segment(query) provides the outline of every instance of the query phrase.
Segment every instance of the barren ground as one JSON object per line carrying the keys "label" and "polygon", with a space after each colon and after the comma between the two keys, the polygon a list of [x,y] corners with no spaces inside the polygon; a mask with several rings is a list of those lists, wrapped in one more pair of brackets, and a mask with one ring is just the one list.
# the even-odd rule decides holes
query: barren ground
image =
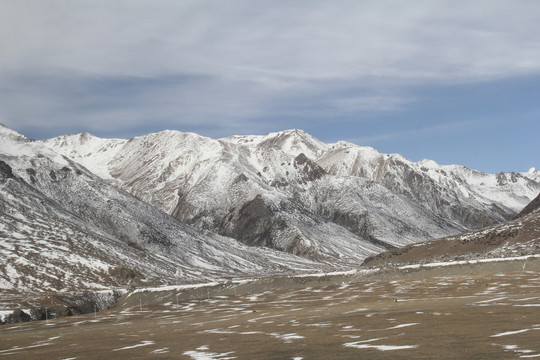
{"label": "barren ground", "polygon": [[415,279],[402,277],[395,280],[365,280],[352,283],[336,282],[315,287],[275,290],[267,292],[216,297],[210,299],[126,307],[90,315],[4,326],[0,327],[0,357],[7,359],[146,359],[150,358],[189,359],[346,359],[363,358],[468,359],[540,357],[540,274],[536,271],[521,271],[512,273],[464,274]]}

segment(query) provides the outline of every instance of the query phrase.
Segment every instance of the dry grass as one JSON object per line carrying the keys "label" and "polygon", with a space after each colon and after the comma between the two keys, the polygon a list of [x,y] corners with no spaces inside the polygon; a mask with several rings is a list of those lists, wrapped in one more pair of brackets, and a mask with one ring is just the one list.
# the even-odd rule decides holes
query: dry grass
{"label": "dry grass", "polygon": [[397,358],[434,359],[514,358],[521,356],[540,355],[540,273],[525,272],[506,274],[462,275],[421,279],[371,280],[348,284],[337,284],[299,289],[281,290],[263,293],[157,305],[132,306],[90,315],[16,325],[6,325],[0,328],[0,357],[8,359],[40,358],[45,359],[115,359],[179,358],[214,359],[308,359]]}

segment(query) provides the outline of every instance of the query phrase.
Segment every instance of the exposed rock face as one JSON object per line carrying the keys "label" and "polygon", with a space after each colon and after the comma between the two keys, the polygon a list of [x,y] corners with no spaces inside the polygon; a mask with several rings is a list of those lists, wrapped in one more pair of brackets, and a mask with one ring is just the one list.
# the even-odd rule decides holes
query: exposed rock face
{"label": "exposed rock face", "polygon": [[46,320],[55,318],[59,318],[73,315],[72,308],[66,306],[58,305],[48,307],[36,307],[31,309],[30,313],[30,317],[32,321]]}
{"label": "exposed rock face", "polygon": [[4,323],[9,324],[14,324],[18,323],[31,321],[32,319],[31,315],[27,313],[20,309],[16,309],[10,314],[4,317]]}
{"label": "exposed rock face", "polygon": [[307,158],[304,153],[300,153],[294,160],[294,167],[298,170],[301,175],[301,180],[303,183],[312,182],[318,180],[326,175],[326,171],[314,162]]}
{"label": "exposed rock face", "polygon": [[5,182],[6,180],[10,178],[14,178],[13,171],[12,173],[12,168],[6,163],[5,162],[0,160],[0,181]]}
{"label": "exposed rock face", "polygon": [[86,291],[79,293],[61,293],[53,294],[49,293],[46,295],[35,294],[23,296],[31,303],[26,303],[25,308],[30,309],[25,311],[18,309],[13,310],[13,312],[4,316],[4,322],[0,315],[0,325],[12,323],[46,320],[81,314],[92,313],[96,311],[101,311],[109,309],[123,293],[122,291],[113,290],[107,291],[100,291]]}
{"label": "exposed rock face", "polygon": [[257,195],[254,199],[243,205],[238,211],[234,210],[224,219],[223,223],[220,227],[220,234],[226,236],[232,237],[236,239],[240,239],[245,243],[252,246],[265,246],[272,247],[273,233],[284,228],[285,224],[280,222],[275,218],[277,211],[272,210],[270,206],[265,203],[262,195]]}

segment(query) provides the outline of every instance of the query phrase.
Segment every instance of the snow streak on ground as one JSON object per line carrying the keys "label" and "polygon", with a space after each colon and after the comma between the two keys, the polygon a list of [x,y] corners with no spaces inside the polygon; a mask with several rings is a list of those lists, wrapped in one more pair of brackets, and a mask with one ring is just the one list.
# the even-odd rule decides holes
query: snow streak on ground
{"label": "snow streak on ground", "polygon": [[20,359],[38,356],[49,358],[84,358],[90,356],[113,358],[255,359],[366,358],[496,358],[515,356],[522,358],[539,357],[540,314],[537,307],[516,305],[538,304],[540,297],[540,277],[537,272],[525,272],[506,274],[448,276],[436,278],[365,281],[354,283],[333,283],[329,285],[267,291],[180,302],[128,307],[95,315],[5,326],[0,334],[0,356],[10,359]]}

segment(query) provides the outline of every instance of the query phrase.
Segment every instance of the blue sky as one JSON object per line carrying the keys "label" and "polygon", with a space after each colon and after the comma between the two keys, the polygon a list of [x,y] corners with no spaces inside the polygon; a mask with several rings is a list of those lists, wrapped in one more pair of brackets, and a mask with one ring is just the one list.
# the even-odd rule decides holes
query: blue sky
{"label": "blue sky", "polygon": [[99,136],[127,138],[165,129],[192,131],[211,137],[223,137],[235,134],[259,134],[293,128],[303,129],[327,143],[342,140],[372,146],[381,151],[400,153],[414,161],[429,158],[443,164],[460,164],[487,172],[523,171],[540,166],[540,30],[540,2],[535,0],[501,0],[329,1],[211,1],[199,0],[109,1],[3,0],[0,4],[0,121],[29,137],[40,139],[68,133],[87,131]]}

